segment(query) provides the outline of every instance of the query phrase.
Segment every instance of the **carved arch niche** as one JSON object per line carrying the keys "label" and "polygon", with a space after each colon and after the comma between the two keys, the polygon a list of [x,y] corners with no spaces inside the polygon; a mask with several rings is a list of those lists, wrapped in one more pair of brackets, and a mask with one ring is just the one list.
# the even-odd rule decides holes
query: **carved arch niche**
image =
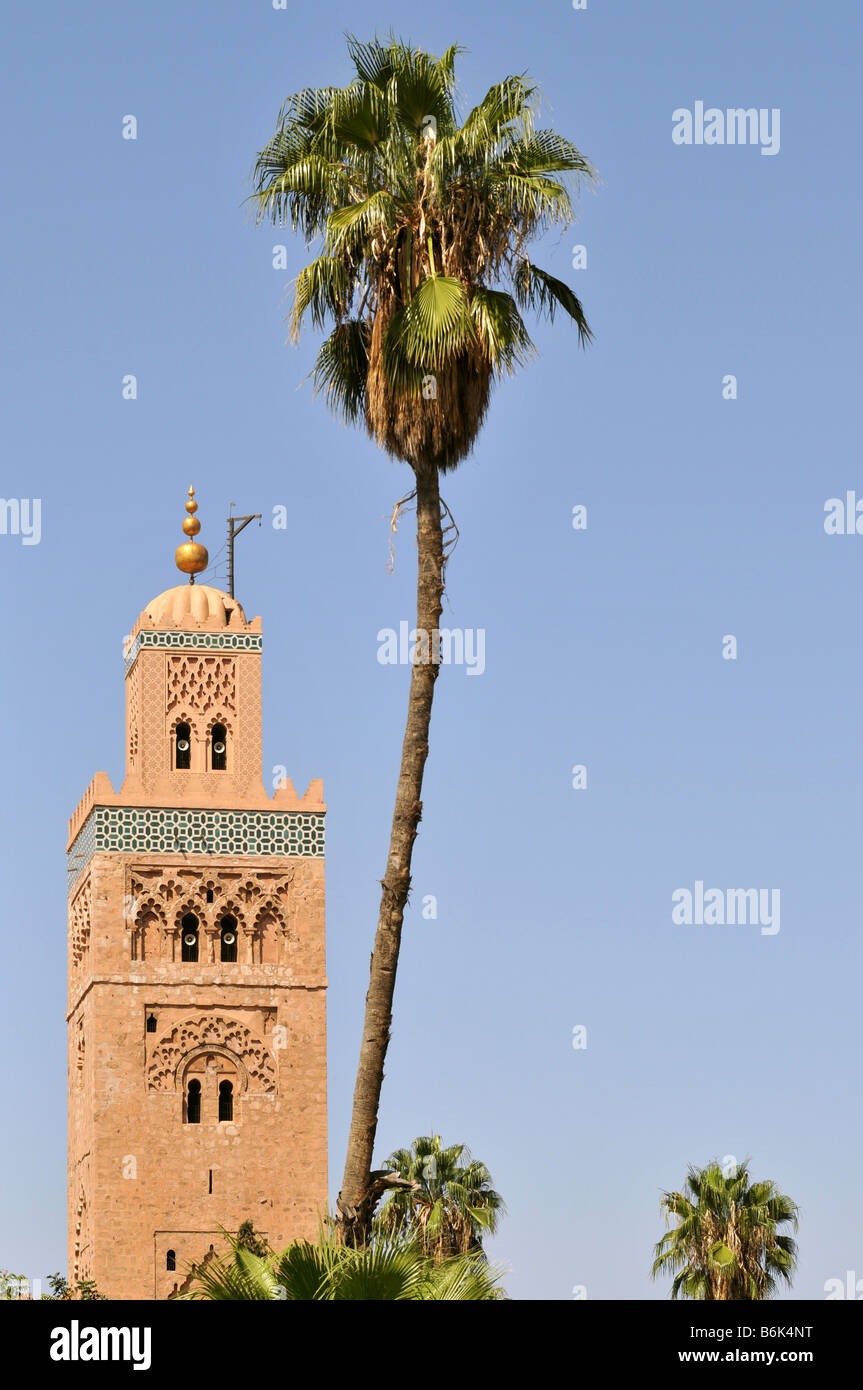
{"label": "carved arch niche", "polygon": [[208,1056],[228,1062],[235,1069],[240,1090],[252,1094],[275,1094],[276,1076],[272,1055],[263,1041],[244,1022],[219,1015],[196,1015],[176,1024],[158,1040],[151,1053],[147,1070],[148,1091],[153,1093],[183,1090],[187,1074],[197,1069],[206,1070]]}

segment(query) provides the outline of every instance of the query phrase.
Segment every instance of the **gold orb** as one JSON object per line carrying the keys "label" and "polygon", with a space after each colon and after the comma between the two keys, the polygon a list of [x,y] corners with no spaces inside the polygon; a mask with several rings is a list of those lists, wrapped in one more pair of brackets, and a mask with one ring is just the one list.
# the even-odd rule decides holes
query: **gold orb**
{"label": "gold orb", "polygon": [[182,524],[182,529],[187,536],[195,536],[201,529],[201,522],[192,516],[188,516]]}
{"label": "gold orb", "polygon": [[192,541],[188,541],[177,548],[175,555],[175,562],[177,567],[181,572],[192,575],[206,569],[208,562],[208,551],[202,544]]}

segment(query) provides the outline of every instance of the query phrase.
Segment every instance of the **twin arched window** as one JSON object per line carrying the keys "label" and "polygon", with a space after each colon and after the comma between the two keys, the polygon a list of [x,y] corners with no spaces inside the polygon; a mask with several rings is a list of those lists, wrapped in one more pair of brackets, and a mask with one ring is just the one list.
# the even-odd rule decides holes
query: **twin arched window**
{"label": "twin arched window", "polygon": [[[183,916],[181,923],[181,961],[189,963],[199,962],[199,921],[195,913],[188,913]],[[229,913],[222,918],[220,926],[220,961],[230,963],[237,961],[238,924],[236,918]]]}
{"label": "twin arched window", "polygon": [[[218,723],[211,728],[208,749],[208,768],[213,771],[222,771],[227,769],[227,729],[224,724]],[[188,722],[181,722],[176,727],[174,737],[174,767],[178,770],[189,770],[191,766],[192,731]]]}
{"label": "twin arched window", "polygon": [[[185,1119],[188,1124],[201,1124],[202,1084],[199,1078],[193,1078],[188,1081],[185,1098]],[[229,1080],[221,1080],[218,1089],[218,1122],[233,1122],[234,1084]]]}

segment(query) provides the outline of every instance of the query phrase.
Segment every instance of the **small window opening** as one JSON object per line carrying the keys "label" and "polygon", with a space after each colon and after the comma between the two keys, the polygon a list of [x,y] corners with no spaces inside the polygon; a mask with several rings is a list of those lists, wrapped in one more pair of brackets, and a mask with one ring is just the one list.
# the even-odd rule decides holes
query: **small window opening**
{"label": "small window opening", "polygon": [[219,1121],[233,1121],[233,1084],[229,1081],[222,1081],[219,1085]]}
{"label": "small window opening", "polygon": [[176,769],[182,770],[190,768],[191,745],[191,731],[188,723],[179,723],[176,729],[175,762]]}
{"label": "small window opening", "polygon": [[209,904],[213,903],[214,899],[214,893],[212,889],[206,889],[206,902]]}
{"label": "small window opening", "polygon": [[221,962],[237,962],[237,923],[236,918],[229,914],[222,919],[221,928]]}
{"label": "small window opening", "polygon": [[201,1082],[195,1078],[188,1083],[187,1096],[187,1124],[199,1124],[201,1120]]}
{"label": "small window opening", "polygon": [[213,1170],[209,1170],[209,1194],[211,1195],[213,1191]]}
{"label": "small window opening", "polygon": [[146,1020],[146,1031],[149,1033],[155,1033],[157,1026],[157,1022],[156,1017],[151,1013]]}
{"label": "small window opening", "polygon": [[193,914],[189,913],[184,916],[181,923],[182,945],[181,959],[185,962],[198,962],[198,918]]}
{"label": "small window opening", "polygon": [[211,770],[226,770],[226,752],[227,732],[225,726],[216,723],[212,728],[211,761]]}
{"label": "small window opening", "polygon": [[168,1249],[166,1256],[166,1270],[171,1271],[176,1271],[176,1252],[172,1249]]}

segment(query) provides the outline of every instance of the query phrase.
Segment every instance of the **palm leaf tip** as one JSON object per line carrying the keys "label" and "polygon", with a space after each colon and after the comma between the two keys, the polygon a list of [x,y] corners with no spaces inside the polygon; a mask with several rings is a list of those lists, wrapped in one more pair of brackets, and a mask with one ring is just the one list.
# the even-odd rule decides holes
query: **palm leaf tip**
{"label": "palm leaf tip", "polygon": [[577,325],[580,345],[584,347],[592,340],[593,334],[587,322],[582,304],[570,287],[560,280],[523,258],[518,263],[514,277],[514,286],[517,300],[521,307],[529,307],[553,321],[557,308],[562,308]]}
{"label": "palm leaf tip", "polygon": [[350,320],[337,326],[320,347],[312,373],[315,390],[324,392],[334,412],[349,423],[361,418],[364,409],[368,360],[368,328],[357,320]]}

